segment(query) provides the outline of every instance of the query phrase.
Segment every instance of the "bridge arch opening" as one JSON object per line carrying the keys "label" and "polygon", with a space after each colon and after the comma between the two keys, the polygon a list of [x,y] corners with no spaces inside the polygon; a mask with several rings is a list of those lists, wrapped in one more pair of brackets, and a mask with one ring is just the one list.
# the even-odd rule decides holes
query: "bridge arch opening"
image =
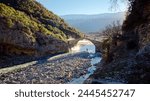
{"label": "bridge arch opening", "polygon": [[95,53],[96,52],[96,48],[94,44],[89,40],[85,39],[78,41],[76,45],[70,49],[70,52],[74,52],[72,53],[79,52],[84,52]]}

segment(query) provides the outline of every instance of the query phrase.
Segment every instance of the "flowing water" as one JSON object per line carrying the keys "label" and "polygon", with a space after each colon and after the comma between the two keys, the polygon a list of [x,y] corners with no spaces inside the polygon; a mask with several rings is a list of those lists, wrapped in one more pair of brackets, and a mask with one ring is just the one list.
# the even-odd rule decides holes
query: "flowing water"
{"label": "flowing water", "polygon": [[96,48],[94,44],[88,40],[84,40],[86,39],[79,41],[76,46],[72,47],[70,52],[81,52],[85,51],[90,53],[89,57],[91,57],[91,67],[88,67],[88,72],[84,75],[83,75],[78,78],[74,78],[68,83],[71,84],[83,84],[86,79],[91,75],[93,74],[96,69],[96,68],[95,64],[99,63],[101,60],[101,59],[100,55],[96,53]]}

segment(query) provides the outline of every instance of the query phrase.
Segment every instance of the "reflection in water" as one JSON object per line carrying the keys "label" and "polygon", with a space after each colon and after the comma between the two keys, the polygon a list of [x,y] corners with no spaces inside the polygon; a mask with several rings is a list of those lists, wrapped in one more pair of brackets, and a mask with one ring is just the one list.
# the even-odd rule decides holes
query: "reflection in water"
{"label": "reflection in water", "polygon": [[96,48],[95,47],[95,46],[91,41],[87,40],[83,39],[85,40],[80,40],[75,46],[71,48],[70,52],[74,52],[72,53],[77,52],[81,52],[86,51],[90,53],[95,53]]}

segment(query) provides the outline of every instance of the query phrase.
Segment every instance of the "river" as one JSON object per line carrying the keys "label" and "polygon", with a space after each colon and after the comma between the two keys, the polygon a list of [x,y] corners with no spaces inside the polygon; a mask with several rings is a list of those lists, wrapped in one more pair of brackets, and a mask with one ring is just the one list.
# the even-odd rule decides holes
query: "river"
{"label": "river", "polygon": [[[1,69],[0,70],[0,84],[2,83],[24,84],[58,84],[62,83],[77,84],[83,84],[86,79],[91,75],[93,74],[96,69],[95,63],[96,65],[101,59],[100,55],[97,53],[95,53],[95,48],[94,44],[87,40],[82,40],[78,42],[77,45],[71,48],[70,53],[61,54],[56,56],[50,57],[49,56],[41,58],[41,59],[18,65]],[[91,61],[88,60],[90,59]]]}
{"label": "river", "polygon": [[96,69],[96,66],[95,65],[101,61],[101,57],[99,53],[96,53],[96,47],[95,46],[91,41],[87,40],[83,39],[85,40],[80,40],[75,46],[71,48],[70,52],[74,53],[77,52],[85,52],[83,51],[88,52],[89,52],[89,58],[91,58],[91,65],[92,66],[88,67],[88,70],[86,74],[81,76],[78,78],[74,78],[68,83],[71,84],[83,84],[86,79],[91,75],[93,74]]}

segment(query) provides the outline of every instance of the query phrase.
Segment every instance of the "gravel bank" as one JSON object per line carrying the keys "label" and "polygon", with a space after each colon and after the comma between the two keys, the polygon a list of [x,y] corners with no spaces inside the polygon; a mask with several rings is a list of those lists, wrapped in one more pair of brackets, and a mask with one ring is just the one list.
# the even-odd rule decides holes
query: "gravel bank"
{"label": "gravel bank", "polygon": [[89,53],[83,52],[82,53],[66,54],[60,55],[50,58],[47,57],[37,61],[36,60],[33,64],[29,63],[20,65],[17,67],[16,65],[16,69],[11,69],[15,67],[11,67],[4,69],[6,70],[2,69],[0,71],[0,83],[4,83],[13,84],[11,83],[18,84],[52,84],[67,83],[73,78],[77,78],[87,73],[88,66],[89,67],[91,66],[89,57],[88,59]]}

